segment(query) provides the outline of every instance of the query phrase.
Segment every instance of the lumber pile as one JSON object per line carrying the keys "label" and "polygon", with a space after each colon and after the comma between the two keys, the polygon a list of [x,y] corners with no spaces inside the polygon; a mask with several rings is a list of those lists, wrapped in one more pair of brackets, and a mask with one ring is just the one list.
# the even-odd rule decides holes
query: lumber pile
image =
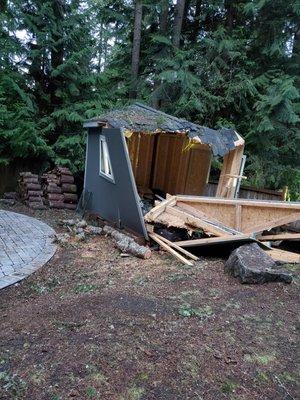
{"label": "lumber pile", "polygon": [[55,167],[52,171],[43,174],[41,177],[43,191],[45,198],[46,204],[51,208],[76,210],[78,198],[77,193],[77,187],[74,183],[74,176],[68,168],[64,167]]}
{"label": "lumber pile", "polygon": [[[299,240],[300,235],[294,232],[271,234],[267,233],[272,229],[295,221],[300,220],[300,203],[282,202],[277,201],[269,202],[237,199],[233,200],[208,197],[201,197],[177,195],[179,196],[167,196],[166,200],[160,202],[144,216],[147,226],[149,237],[165,250],[187,265],[192,265],[193,256],[186,248],[220,244],[233,244],[237,247],[249,243],[257,243],[263,250],[270,250],[269,242],[281,240]],[[177,228],[186,231],[190,236],[190,240],[170,241],[157,234],[156,226]]]}
{"label": "lumber pile", "polygon": [[21,172],[19,175],[19,192],[21,199],[29,207],[33,209],[40,209],[38,210],[46,209],[44,202],[43,191],[37,174],[33,174],[30,172]]}

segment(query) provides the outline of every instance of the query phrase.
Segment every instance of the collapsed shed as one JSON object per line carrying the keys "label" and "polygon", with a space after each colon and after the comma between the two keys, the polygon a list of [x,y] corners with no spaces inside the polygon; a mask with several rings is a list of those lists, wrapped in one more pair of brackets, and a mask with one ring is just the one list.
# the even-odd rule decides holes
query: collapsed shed
{"label": "collapsed shed", "polygon": [[244,141],[238,133],[231,129],[214,130],[167,114],[142,104],[137,103],[122,109],[111,111],[104,115],[85,122],[84,127],[88,128],[85,177],[84,190],[91,194],[88,206],[89,210],[100,214],[103,218],[115,222],[120,226],[126,227],[147,237],[138,194],[142,195],[152,189],[171,194],[194,195],[201,196],[209,177],[212,157],[217,156],[223,157],[223,167],[221,172],[216,195],[220,197],[233,198],[235,194],[240,175],[244,145]]}

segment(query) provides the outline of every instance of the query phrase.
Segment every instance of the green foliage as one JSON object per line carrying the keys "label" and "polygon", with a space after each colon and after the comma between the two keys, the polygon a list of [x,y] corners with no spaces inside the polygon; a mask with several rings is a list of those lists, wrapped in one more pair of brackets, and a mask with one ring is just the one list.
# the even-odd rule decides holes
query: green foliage
{"label": "green foliage", "polygon": [[[288,184],[291,198],[299,198],[300,188],[299,164],[300,136],[300,12],[299,1],[279,0],[275,3],[270,0],[216,1],[201,1],[200,15],[196,15],[198,1],[187,2],[182,28],[180,48],[175,48],[172,43],[173,8],[169,2],[168,23],[165,31],[159,28],[162,6],[168,2],[143,2],[143,19],[137,97],[165,111],[213,128],[228,127],[236,129],[246,140],[247,163],[245,173],[250,184],[277,189]],[[18,158],[33,158],[69,166],[74,173],[84,169],[84,133],[81,123],[86,119],[99,115],[105,110],[127,104],[132,81],[130,69],[133,31],[133,2],[104,0],[67,1],[51,0],[18,0],[1,4],[0,24],[0,164],[7,164]]]}

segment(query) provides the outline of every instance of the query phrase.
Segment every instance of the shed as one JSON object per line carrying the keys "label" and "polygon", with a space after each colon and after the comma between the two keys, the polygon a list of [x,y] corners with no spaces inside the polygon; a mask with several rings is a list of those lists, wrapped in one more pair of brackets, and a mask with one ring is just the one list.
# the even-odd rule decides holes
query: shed
{"label": "shed", "polygon": [[215,130],[172,116],[140,103],[136,103],[121,109],[111,111],[99,117],[86,121],[83,126],[88,129],[84,190],[91,193],[91,199],[88,205],[88,209],[99,214],[106,219],[128,228],[147,237],[140,202],[140,196],[152,190],[158,190],[163,193],[176,194],[201,195],[208,180],[212,156],[223,156],[223,166],[218,185],[216,197],[233,198],[239,177],[244,146],[244,141],[238,133],[232,129],[225,129]]}

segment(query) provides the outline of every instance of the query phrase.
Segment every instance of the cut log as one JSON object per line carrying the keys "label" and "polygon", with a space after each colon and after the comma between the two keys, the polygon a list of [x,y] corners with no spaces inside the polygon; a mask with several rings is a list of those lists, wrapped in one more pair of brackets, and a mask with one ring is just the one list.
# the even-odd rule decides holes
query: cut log
{"label": "cut log", "polygon": [[49,207],[52,208],[63,209],[64,207],[64,203],[61,201],[49,201]]}
{"label": "cut log", "polygon": [[45,187],[45,194],[50,193],[56,193],[60,194],[62,193],[62,189],[60,187],[56,186],[52,186],[48,185],[50,186]]}
{"label": "cut log", "polygon": [[41,189],[41,185],[39,184],[33,183],[29,183],[26,185],[26,189],[29,190],[39,190]]}
{"label": "cut log", "polygon": [[56,174],[67,175],[71,175],[72,177],[72,174],[70,170],[68,169],[70,168],[64,167],[59,166],[54,169],[54,170]]}
{"label": "cut log", "polygon": [[38,190],[34,191],[33,190],[29,190],[28,193],[29,198],[31,196],[42,196],[43,194],[42,190]]}
{"label": "cut log", "polygon": [[23,180],[24,183],[26,184],[30,183],[39,184],[38,177],[25,177]]}
{"label": "cut log", "polygon": [[76,210],[77,206],[77,204],[71,203],[62,203],[64,204],[64,208],[67,209],[72,210]]}
{"label": "cut log", "polygon": [[47,196],[49,200],[54,201],[58,201],[63,202],[64,200],[64,196],[63,194],[53,193],[49,193]]}
{"label": "cut log", "polygon": [[63,185],[62,183],[61,189],[62,187],[62,192],[65,193],[65,192],[68,193],[76,193],[77,191],[77,186],[74,184],[64,183]]}
{"label": "cut log", "polygon": [[147,259],[151,257],[151,251],[148,247],[142,246],[136,243],[133,238],[130,237],[122,233],[111,227],[106,225],[103,229],[104,233],[109,235],[115,239],[116,243],[116,247],[120,249],[122,253],[129,253],[143,259]]}
{"label": "cut log", "polygon": [[70,184],[74,183],[74,177],[71,175],[61,175],[60,180],[60,182],[61,184],[66,183],[70,183]]}
{"label": "cut log", "polygon": [[78,201],[78,197],[77,194],[71,193],[65,193],[63,194],[64,198],[64,202],[67,203],[75,203]]}

